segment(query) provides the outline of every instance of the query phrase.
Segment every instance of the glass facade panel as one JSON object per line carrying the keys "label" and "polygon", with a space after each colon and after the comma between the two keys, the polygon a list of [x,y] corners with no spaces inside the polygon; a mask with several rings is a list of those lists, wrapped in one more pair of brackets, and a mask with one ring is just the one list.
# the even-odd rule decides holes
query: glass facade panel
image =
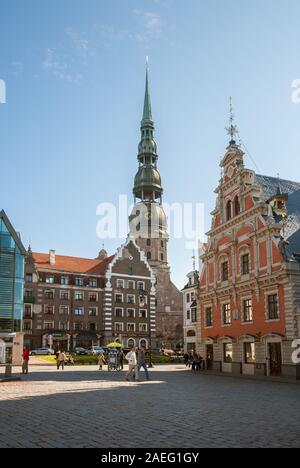
{"label": "glass facade panel", "polygon": [[23,306],[24,286],[24,258],[15,242],[13,237],[10,233],[8,228],[5,224],[3,219],[0,219],[0,332],[9,333],[22,331]]}

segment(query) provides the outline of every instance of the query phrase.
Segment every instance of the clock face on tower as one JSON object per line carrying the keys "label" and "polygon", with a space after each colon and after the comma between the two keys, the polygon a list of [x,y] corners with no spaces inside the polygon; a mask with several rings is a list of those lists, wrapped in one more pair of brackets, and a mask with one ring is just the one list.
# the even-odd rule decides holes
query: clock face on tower
{"label": "clock face on tower", "polygon": [[229,167],[226,172],[226,175],[230,178],[233,176],[234,172],[234,168],[233,166],[229,166]]}

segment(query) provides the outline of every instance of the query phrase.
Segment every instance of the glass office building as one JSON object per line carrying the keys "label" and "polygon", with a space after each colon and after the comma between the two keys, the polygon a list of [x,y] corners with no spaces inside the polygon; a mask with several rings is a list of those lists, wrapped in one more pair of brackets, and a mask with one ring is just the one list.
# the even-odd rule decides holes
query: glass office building
{"label": "glass office building", "polygon": [[0,361],[7,361],[8,353],[12,358],[13,352],[14,338],[22,332],[24,279],[25,259],[26,252],[18,235],[9,221],[4,211],[0,211],[0,216]]}

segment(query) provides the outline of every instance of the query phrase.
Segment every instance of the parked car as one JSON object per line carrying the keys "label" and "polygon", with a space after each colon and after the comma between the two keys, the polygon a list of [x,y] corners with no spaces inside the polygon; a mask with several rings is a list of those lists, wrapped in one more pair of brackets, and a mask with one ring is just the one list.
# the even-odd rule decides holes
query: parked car
{"label": "parked car", "polygon": [[87,350],[81,347],[77,347],[74,349],[74,353],[78,356],[88,355],[86,354],[88,354]]}
{"label": "parked car", "polygon": [[53,355],[55,354],[54,350],[53,350],[49,348],[38,348],[40,349],[35,349],[30,351],[30,355],[32,356],[45,355],[49,355],[47,356]]}
{"label": "parked car", "polygon": [[89,354],[95,356],[97,356],[101,354],[102,352],[104,355],[105,351],[102,347],[96,346],[94,346],[89,350]]}

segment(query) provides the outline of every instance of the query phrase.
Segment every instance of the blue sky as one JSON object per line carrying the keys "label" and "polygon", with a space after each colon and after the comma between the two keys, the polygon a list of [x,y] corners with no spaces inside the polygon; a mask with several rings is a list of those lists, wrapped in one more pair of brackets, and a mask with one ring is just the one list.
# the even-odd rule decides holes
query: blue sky
{"label": "blue sky", "polygon": [[[233,96],[237,123],[242,137],[260,172],[299,181],[300,127],[300,107],[291,102],[291,83],[300,76],[300,4],[298,0],[281,1],[277,0],[211,0],[87,0],[1,0],[0,57],[0,76],[7,84],[7,103],[0,106],[0,208],[4,208],[27,246],[30,238],[34,251],[47,251],[51,248],[62,254],[95,257],[103,242],[96,237],[96,206],[102,202],[117,202],[119,194],[127,194],[131,198],[133,179],[137,169],[137,149],[143,101],[145,56],[150,55],[152,104],[159,152],[159,168],[163,179],[166,202],[205,202],[206,230],[210,227],[209,213],[214,207],[216,187],[220,176],[219,162],[229,140],[224,129],[228,121],[229,96]],[[184,241],[170,239],[170,260],[174,281],[181,287],[192,264],[192,252],[185,250]],[[112,254],[121,240],[104,241],[107,249]],[[245,160],[249,168],[257,168],[248,155]]]}

